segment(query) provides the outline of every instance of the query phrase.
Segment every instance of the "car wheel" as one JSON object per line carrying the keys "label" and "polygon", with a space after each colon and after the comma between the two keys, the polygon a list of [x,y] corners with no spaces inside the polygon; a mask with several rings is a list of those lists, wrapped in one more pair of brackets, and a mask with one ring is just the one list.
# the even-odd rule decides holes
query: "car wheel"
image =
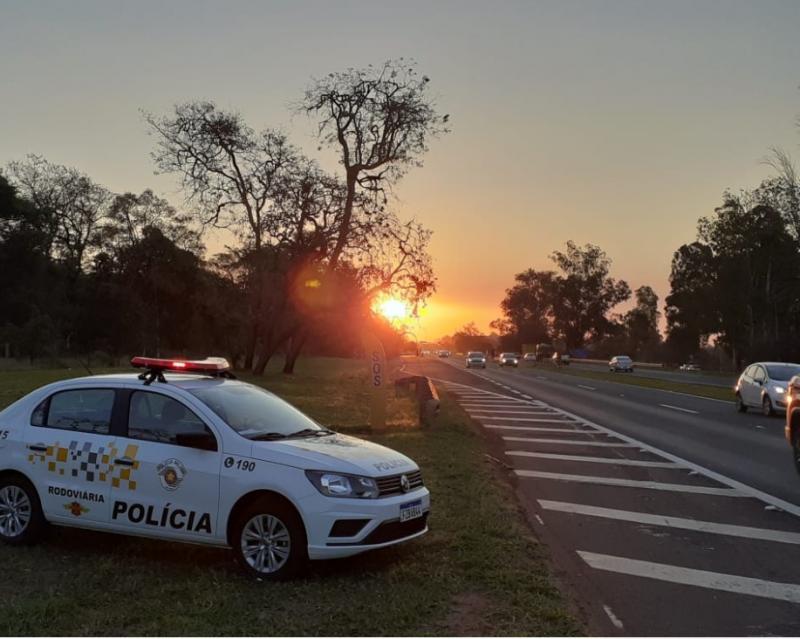
{"label": "car wheel", "polygon": [[747,413],[747,407],[744,403],[742,398],[740,394],[736,392],[735,400],[736,410],[741,413]]}
{"label": "car wheel", "polygon": [[767,417],[771,417],[774,413],[773,405],[768,395],[765,395],[762,401],[762,414]]}
{"label": "car wheel", "polygon": [[37,493],[29,482],[21,478],[13,476],[0,480],[0,540],[11,545],[25,545],[35,543],[40,537],[46,525]]}
{"label": "car wheel", "polygon": [[289,578],[297,574],[307,563],[307,541],[304,527],[297,513],[287,505],[275,500],[264,498],[257,500],[245,509],[238,518],[233,531],[232,542],[237,559],[249,574],[260,579],[281,580]]}

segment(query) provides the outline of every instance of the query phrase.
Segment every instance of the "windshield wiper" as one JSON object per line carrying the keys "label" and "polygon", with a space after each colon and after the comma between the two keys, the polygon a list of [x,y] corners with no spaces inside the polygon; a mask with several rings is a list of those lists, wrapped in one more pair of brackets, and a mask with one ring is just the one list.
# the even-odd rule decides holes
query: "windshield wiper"
{"label": "windshield wiper", "polygon": [[309,428],[305,428],[290,434],[288,437],[320,436],[334,434],[334,432],[330,430],[324,428],[316,429]]}
{"label": "windshield wiper", "polygon": [[288,437],[288,435],[282,433],[274,432],[267,432],[258,434],[251,437],[249,439],[257,441],[268,441],[273,440],[284,439]]}

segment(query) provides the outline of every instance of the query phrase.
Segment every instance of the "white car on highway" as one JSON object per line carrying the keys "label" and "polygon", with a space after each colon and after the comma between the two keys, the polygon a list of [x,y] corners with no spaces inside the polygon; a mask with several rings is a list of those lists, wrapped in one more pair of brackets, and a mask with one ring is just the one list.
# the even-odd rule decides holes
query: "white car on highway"
{"label": "white car on highway", "polygon": [[770,416],[777,412],[786,411],[788,393],[787,388],[790,379],[794,376],[800,374],[800,364],[775,362],[759,362],[750,365],[743,371],[738,380],[735,389],[735,398],[737,410],[744,413],[750,408],[759,408],[765,416]]}
{"label": "white car on highway", "polygon": [[610,372],[633,372],[634,368],[634,364],[630,356],[620,355],[612,357],[608,364]]}
{"label": "white car on highway", "polygon": [[486,361],[487,363],[486,355],[482,352],[472,351],[467,354],[465,362],[466,362],[466,368],[486,368]]}
{"label": "white car on highway", "polygon": [[144,373],[96,376],[54,382],[30,393],[0,412],[0,540],[14,545],[34,542],[47,523],[231,548],[246,571],[259,578],[277,579],[293,575],[307,560],[343,557],[413,539],[426,533],[430,502],[419,468],[409,457],[382,446],[328,430],[270,392],[233,378],[224,359],[195,361],[134,358],[131,364],[144,369]]}

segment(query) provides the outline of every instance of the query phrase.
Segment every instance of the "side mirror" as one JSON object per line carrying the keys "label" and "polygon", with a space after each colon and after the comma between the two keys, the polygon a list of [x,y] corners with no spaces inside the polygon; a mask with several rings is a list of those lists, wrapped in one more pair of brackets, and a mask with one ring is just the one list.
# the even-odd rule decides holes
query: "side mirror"
{"label": "side mirror", "polygon": [[214,451],[218,450],[216,439],[213,435],[207,432],[183,432],[175,434],[175,440],[177,444],[186,447],[199,449],[203,450]]}

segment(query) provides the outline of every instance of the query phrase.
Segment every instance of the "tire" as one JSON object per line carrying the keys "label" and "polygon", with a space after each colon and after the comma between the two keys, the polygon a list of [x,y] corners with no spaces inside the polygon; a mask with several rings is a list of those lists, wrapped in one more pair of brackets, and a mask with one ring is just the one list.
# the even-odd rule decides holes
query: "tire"
{"label": "tire", "polygon": [[23,478],[11,475],[0,480],[0,540],[11,545],[30,545],[36,543],[41,537],[46,526],[46,521],[44,517],[38,495],[32,484]]}
{"label": "tire", "polygon": [[307,538],[303,524],[298,514],[288,505],[278,500],[264,497],[257,499],[247,506],[238,516],[232,531],[231,542],[236,559],[248,574],[261,580],[279,581],[288,579],[298,574],[308,563]]}
{"label": "tire", "polygon": [[748,407],[744,403],[740,394],[736,393],[735,399],[736,409],[739,413],[747,413]]}
{"label": "tire", "polygon": [[774,415],[774,409],[771,401],[768,395],[765,394],[762,400],[762,414],[766,417],[770,417]]}

